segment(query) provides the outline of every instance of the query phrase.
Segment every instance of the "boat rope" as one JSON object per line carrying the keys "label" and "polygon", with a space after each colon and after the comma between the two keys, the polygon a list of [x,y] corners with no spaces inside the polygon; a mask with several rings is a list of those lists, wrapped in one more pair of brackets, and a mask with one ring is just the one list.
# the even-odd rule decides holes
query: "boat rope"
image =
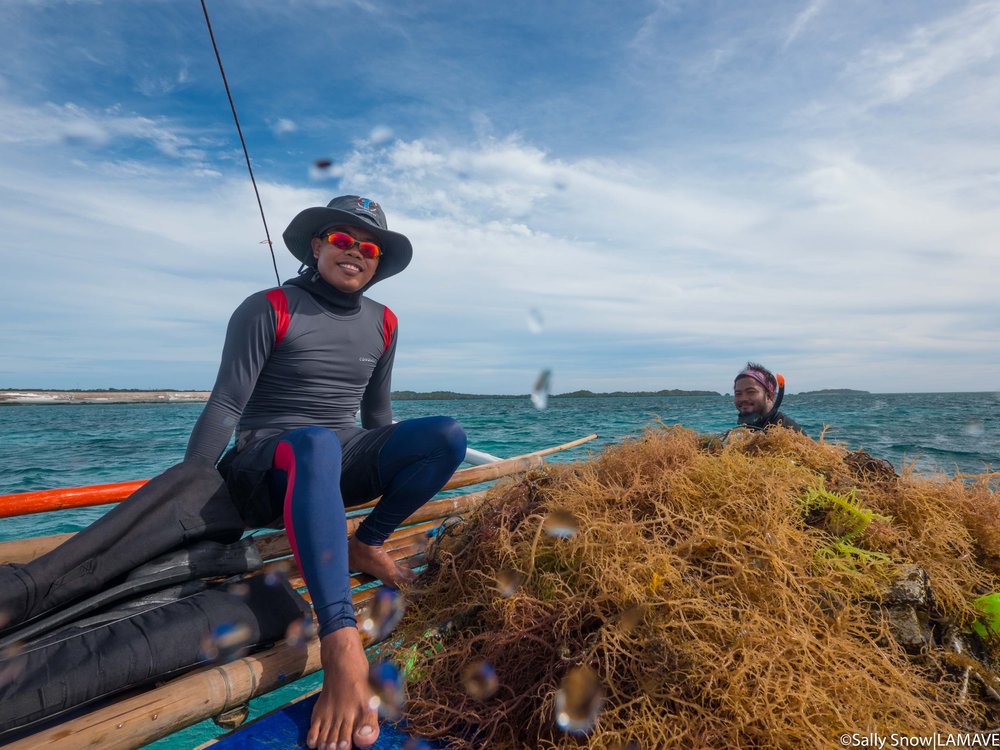
{"label": "boat rope", "polygon": [[201,0],[201,4],[210,37],[234,119],[258,205],[266,236],[266,242],[270,250],[277,283],[280,287],[281,282],[277,267],[273,246],[268,229],[259,191],[255,180],[247,147],[242,131],[221,58],[214,35],[205,0]]}

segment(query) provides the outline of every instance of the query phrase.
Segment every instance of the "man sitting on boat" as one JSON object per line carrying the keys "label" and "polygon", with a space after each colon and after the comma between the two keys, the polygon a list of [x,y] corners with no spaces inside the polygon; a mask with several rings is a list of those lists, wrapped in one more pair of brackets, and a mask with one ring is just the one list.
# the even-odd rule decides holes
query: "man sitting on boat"
{"label": "man sitting on boat", "polygon": [[778,411],[784,392],[783,381],[779,387],[779,378],[762,365],[749,361],[743,370],[738,373],[734,380],[734,403],[738,411],[738,424],[754,429],[763,429],[775,425],[779,425],[804,433],[800,425],[783,413]]}
{"label": "man sitting on boat", "polygon": [[[236,428],[237,442],[218,465],[248,526],[284,526],[313,602],[319,626],[324,681],[306,740],[310,748],[370,747],[378,737],[377,716],[369,704],[368,667],[352,604],[349,569],[367,573],[395,587],[413,576],[395,563],[381,545],[402,521],[440,490],[465,456],[466,436],[459,423],[448,417],[429,417],[392,423],[390,381],[397,340],[396,316],[386,307],[363,295],[370,286],[405,269],[412,257],[412,245],[404,235],[388,230],[384,212],[375,201],[356,196],[339,196],[324,207],[306,208],[291,221],[282,238],[303,267],[299,275],[277,288],[253,294],[238,307],[229,322],[218,377],[209,400],[191,435],[186,456],[219,460]],[[344,508],[382,497],[349,541]],[[361,427],[354,420],[360,409]]]}

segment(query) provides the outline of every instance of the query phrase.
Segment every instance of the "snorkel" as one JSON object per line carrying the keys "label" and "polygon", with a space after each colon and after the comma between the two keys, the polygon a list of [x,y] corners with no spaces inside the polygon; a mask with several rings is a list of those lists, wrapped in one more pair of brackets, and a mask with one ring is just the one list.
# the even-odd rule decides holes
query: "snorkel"
{"label": "snorkel", "polygon": [[778,385],[776,393],[774,404],[771,409],[763,419],[763,423],[766,423],[776,415],[783,400],[785,389],[785,380],[782,374],[776,372],[775,377]]}
{"label": "snorkel", "polygon": [[775,377],[777,385],[773,406],[765,415],[746,415],[740,414],[738,418],[738,424],[747,426],[753,429],[759,429],[767,425],[772,418],[777,414],[784,397],[785,387],[785,380],[782,374],[776,372]]}

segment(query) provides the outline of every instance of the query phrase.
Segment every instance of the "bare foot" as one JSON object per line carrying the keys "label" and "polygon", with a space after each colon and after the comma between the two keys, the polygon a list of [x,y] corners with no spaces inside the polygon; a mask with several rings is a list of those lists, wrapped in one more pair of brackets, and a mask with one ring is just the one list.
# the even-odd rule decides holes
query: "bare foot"
{"label": "bare foot", "polygon": [[317,750],[349,750],[353,746],[365,748],[374,744],[379,735],[378,715],[370,706],[372,694],[368,681],[369,665],[363,649],[359,632],[353,626],[332,631],[321,639],[321,662],[324,672],[323,687],[313,710],[306,745]]}
{"label": "bare foot", "polygon": [[413,571],[398,565],[382,547],[374,547],[363,543],[352,536],[348,543],[348,561],[350,570],[363,572],[377,578],[385,585],[398,588],[405,584],[412,582],[415,578]]}

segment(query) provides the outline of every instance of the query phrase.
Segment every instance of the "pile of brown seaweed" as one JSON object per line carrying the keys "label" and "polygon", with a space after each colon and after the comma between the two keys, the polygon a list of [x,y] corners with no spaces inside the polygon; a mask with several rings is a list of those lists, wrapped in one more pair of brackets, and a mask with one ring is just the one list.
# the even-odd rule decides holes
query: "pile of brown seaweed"
{"label": "pile of brown seaweed", "polygon": [[[473,516],[451,528],[433,549],[428,570],[418,583],[392,655],[408,674],[406,718],[414,732],[461,747],[806,748],[835,748],[844,733],[912,736],[983,730],[997,720],[1000,680],[992,669],[1000,655],[998,639],[972,636],[970,627],[979,617],[974,598],[1000,589],[1000,521],[995,473],[974,478],[898,476],[886,462],[779,428],[763,433],[733,432],[724,444],[681,428],[659,427],[583,463],[557,466],[496,488]],[[886,596],[903,571],[918,569],[930,584],[926,601],[915,605],[922,641],[903,645],[891,627]]]}

